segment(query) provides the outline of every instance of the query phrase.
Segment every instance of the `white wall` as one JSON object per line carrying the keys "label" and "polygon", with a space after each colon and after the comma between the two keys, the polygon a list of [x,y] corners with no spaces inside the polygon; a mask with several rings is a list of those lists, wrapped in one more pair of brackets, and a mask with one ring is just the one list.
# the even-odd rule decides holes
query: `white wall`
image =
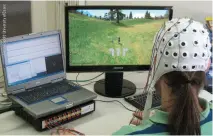
{"label": "white wall", "polygon": [[[173,17],[189,17],[194,19],[195,20],[205,23],[205,17],[208,16],[212,16],[212,1],[131,1],[133,0],[125,1],[92,1],[88,0],[87,2],[81,0],[78,4],[83,6],[86,2],[87,5],[136,5],[141,5],[168,6],[173,6]],[[62,33],[64,34],[64,9],[62,8],[64,3],[63,2],[49,1],[32,1],[32,26],[33,32],[38,32],[57,29],[62,29]],[[70,5],[76,5],[75,1],[71,1],[73,2],[69,2]]]}
{"label": "white wall", "polygon": [[64,1],[32,1],[31,3],[31,7],[32,13],[31,11],[32,27],[32,32],[34,33],[47,31],[54,30],[61,30],[62,33],[63,43],[65,43],[64,34]]}
{"label": "white wall", "polygon": [[51,17],[53,16],[48,16],[49,13],[50,15],[52,11],[52,14],[55,14],[56,11],[55,8],[50,9],[49,7],[51,7],[53,2],[39,1],[32,1],[31,4],[31,13],[32,27],[32,31],[33,33],[45,31],[53,29],[55,29],[55,18]]}

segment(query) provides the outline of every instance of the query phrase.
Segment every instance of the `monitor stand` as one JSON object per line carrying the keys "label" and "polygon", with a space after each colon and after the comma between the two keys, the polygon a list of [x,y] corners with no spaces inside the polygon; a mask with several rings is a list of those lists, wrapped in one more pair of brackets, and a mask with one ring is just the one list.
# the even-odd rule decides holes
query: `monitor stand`
{"label": "monitor stand", "polygon": [[109,72],[105,73],[105,79],[100,80],[95,83],[94,88],[95,92],[103,96],[115,98],[123,98],[130,95],[134,94],[136,92],[136,88],[135,84],[127,80],[123,79],[123,72]]}

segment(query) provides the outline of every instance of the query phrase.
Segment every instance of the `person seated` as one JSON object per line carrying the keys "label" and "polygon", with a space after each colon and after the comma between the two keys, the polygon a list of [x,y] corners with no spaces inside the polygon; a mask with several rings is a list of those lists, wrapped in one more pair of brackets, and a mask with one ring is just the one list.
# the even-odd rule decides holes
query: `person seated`
{"label": "person seated", "polygon": [[[150,109],[145,107],[144,112],[138,112],[134,113],[134,117],[130,125],[123,126],[122,128],[113,134],[116,135],[154,135],[158,134],[165,135],[212,135],[212,105],[206,100],[198,97],[200,90],[202,90],[205,84],[205,71],[207,71],[210,65],[209,59],[211,55],[210,48],[211,48],[210,39],[208,35],[208,31],[202,23],[186,18],[180,19],[173,19],[165,23],[156,35],[154,39],[154,44],[152,54],[151,69],[149,74],[148,83],[146,87],[146,91],[152,92],[152,90],[156,90],[159,94],[161,98],[161,106]],[[150,112],[149,116],[145,118],[142,117],[146,110]],[[151,103],[148,99],[146,103]]]}

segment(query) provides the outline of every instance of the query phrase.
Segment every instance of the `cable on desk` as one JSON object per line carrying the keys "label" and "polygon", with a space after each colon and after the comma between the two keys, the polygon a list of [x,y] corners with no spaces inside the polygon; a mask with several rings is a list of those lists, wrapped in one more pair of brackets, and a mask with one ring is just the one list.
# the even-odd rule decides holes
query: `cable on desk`
{"label": "cable on desk", "polygon": [[[68,80],[70,81],[78,83],[76,84],[80,86],[85,86],[95,82],[96,82],[98,81],[93,81],[89,83],[82,85],[81,85],[77,82],[87,82],[95,79],[99,77],[104,74],[104,72],[98,75],[93,78],[85,80],[77,80],[79,75],[81,74],[79,73],[78,73],[75,80]],[[142,72],[135,72],[138,73],[144,73]],[[136,88],[139,89],[145,89],[143,88]]]}
{"label": "cable on desk", "polygon": [[76,77],[76,81],[75,81],[77,85],[79,85],[78,80],[77,80],[80,73],[78,73]]}
{"label": "cable on desk", "polygon": [[126,110],[133,112],[135,112],[135,111],[128,108],[122,103],[120,101],[116,100],[107,101],[103,100],[94,100],[96,101],[109,103],[113,102],[117,102],[123,106]]}
{"label": "cable on desk", "polygon": [[9,99],[5,99],[5,100],[0,101],[0,114],[5,112],[13,110],[12,109],[12,103]]}
{"label": "cable on desk", "polygon": [[68,81],[77,82],[75,81],[80,82],[87,82],[95,79],[99,77],[104,74],[104,72],[90,79],[84,80],[76,80],[78,77],[80,73],[78,73],[75,80],[70,80]]}
{"label": "cable on desk", "polygon": [[10,105],[6,106],[4,108],[0,108],[0,114],[4,113],[5,112],[11,111],[12,109]]}
{"label": "cable on desk", "polygon": [[77,84],[82,87],[82,86],[86,86],[91,84],[98,81],[92,81],[92,82],[86,84],[80,85],[81,84]]}
{"label": "cable on desk", "polygon": [[[78,85],[82,87],[82,86],[86,86],[91,84],[97,82],[101,84],[104,84],[106,82],[102,82],[98,81],[100,82],[96,81],[92,81],[92,82],[85,84],[82,85],[78,84]],[[135,90],[135,88],[130,88],[128,87],[123,86],[122,88],[127,88],[128,89]],[[136,88],[137,89],[145,89],[143,88]]]}
{"label": "cable on desk", "polygon": [[86,86],[93,83],[97,82],[103,84],[106,82],[102,81],[104,82],[100,82],[98,79],[97,81],[93,81],[82,85],[79,84],[79,86]]}
{"label": "cable on desk", "polygon": [[[90,79],[84,80],[76,80],[80,74],[81,73],[78,73],[75,80],[70,80],[68,81],[77,82],[87,82],[95,79],[99,77],[105,73],[103,71],[102,73]],[[138,73],[145,73],[143,72],[135,72]],[[131,75],[130,73],[129,75]]]}
{"label": "cable on desk", "polygon": [[0,105],[11,105],[12,103],[12,101],[6,97],[5,96],[6,99],[0,101]]}
{"label": "cable on desk", "polygon": [[0,93],[0,96],[6,98],[7,98],[7,94],[5,93]]}
{"label": "cable on desk", "polygon": [[9,104],[11,105],[7,104],[9,105],[4,105],[4,107],[0,107],[0,114],[4,113],[5,112],[12,111],[13,109],[13,111],[17,109],[18,108],[19,109],[23,107],[19,105],[14,103]]}
{"label": "cable on desk", "polygon": [[[81,85],[78,83],[81,82],[87,82],[95,79],[99,77],[104,74],[104,72],[98,75],[93,78],[85,80],[78,80],[78,75],[79,77],[80,73],[78,73],[75,80],[70,80],[68,81],[76,82],[77,85],[82,87],[82,86],[86,86],[96,82],[98,81],[94,81]],[[138,89],[145,89],[143,88],[135,88]],[[132,88],[127,88],[130,89],[135,90]],[[137,72],[140,73],[144,73],[142,72]],[[126,88],[128,87],[124,87],[122,88]],[[103,84],[105,83],[104,81]],[[100,83],[100,82],[99,81],[99,83]]]}

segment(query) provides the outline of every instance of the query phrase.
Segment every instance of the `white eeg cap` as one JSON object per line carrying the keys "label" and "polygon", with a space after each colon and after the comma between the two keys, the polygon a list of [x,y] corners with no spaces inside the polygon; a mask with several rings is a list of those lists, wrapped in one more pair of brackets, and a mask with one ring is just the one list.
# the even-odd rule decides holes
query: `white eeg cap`
{"label": "white eeg cap", "polygon": [[[156,35],[154,39],[154,45],[152,53],[151,69],[149,77],[148,86],[146,91],[151,92],[154,90],[154,86],[159,78],[166,73],[173,71],[204,71],[207,69],[209,61],[211,54],[211,50],[210,52],[211,46],[209,36],[209,32],[202,23],[195,21],[191,19],[187,18],[177,19],[177,18],[166,22],[159,31]],[[150,102],[147,97],[146,105],[144,110],[151,108],[149,105],[147,108],[147,103]]]}

